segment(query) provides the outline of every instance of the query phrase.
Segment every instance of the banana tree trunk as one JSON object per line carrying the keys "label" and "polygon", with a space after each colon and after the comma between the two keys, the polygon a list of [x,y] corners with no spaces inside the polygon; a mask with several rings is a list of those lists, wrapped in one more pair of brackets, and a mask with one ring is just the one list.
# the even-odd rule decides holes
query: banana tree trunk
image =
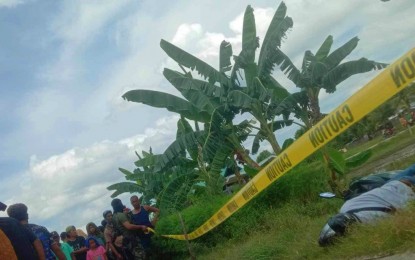
{"label": "banana tree trunk", "polygon": [[266,132],[266,138],[267,140],[270,144],[275,154],[278,155],[281,151],[281,147],[280,147],[272,129],[269,128],[266,119],[264,119],[262,115],[255,113],[254,115],[255,117],[260,123],[261,130]]}
{"label": "banana tree trunk", "polygon": [[309,89],[308,94],[310,109],[310,114],[312,126],[319,122],[321,118],[321,114],[320,109],[318,95],[319,97],[319,89]]}
{"label": "banana tree trunk", "polygon": [[245,183],[245,182],[240,173],[238,165],[237,167],[236,165],[235,170],[234,172],[237,179],[239,185],[243,186]]}
{"label": "banana tree trunk", "polygon": [[328,183],[330,187],[332,192],[337,195],[341,197],[341,192],[339,188],[339,186],[337,182],[337,178],[336,173],[332,167],[330,167],[330,157],[326,149],[326,147],[323,147],[321,151],[322,155],[323,162],[324,166],[327,170],[328,174],[329,174],[330,178],[328,181]]}
{"label": "banana tree trunk", "polygon": [[234,152],[237,154],[237,158],[239,157],[243,163],[245,163],[252,168],[260,170],[260,166],[252,159],[250,157],[246,152],[244,148],[241,146]]}
{"label": "banana tree trunk", "polygon": [[267,139],[269,143],[270,143],[273,150],[276,155],[278,155],[281,151],[281,147],[280,147],[276,138],[274,134],[271,130],[268,129],[267,134]]}

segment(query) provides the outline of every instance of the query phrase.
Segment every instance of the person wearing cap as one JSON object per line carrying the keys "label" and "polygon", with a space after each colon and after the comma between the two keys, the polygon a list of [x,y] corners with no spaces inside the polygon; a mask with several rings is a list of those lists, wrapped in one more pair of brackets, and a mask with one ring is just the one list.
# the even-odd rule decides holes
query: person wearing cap
{"label": "person wearing cap", "polygon": [[59,246],[54,242],[49,231],[45,227],[30,223],[28,223],[28,209],[26,205],[22,203],[18,203],[12,205],[8,207],[7,212],[10,218],[14,218],[20,222],[24,226],[28,229],[32,231],[41,242],[42,243],[45,259],[50,260],[56,260],[55,255],[60,260],[65,260],[65,257]]}
{"label": "person wearing cap", "polygon": [[85,246],[85,238],[77,235],[77,231],[75,227],[72,225],[66,228],[67,237],[67,241],[66,242],[72,247],[74,256],[75,256],[76,260],[86,260],[86,254],[88,249]]}
{"label": "person wearing cap", "polygon": [[143,225],[136,225],[132,224],[131,220],[130,213],[125,213],[124,210],[126,208],[122,203],[120,199],[112,199],[111,205],[113,208],[113,220],[115,231],[123,235],[123,246],[126,250],[126,254],[128,255],[128,259],[146,259],[145,251],[142,245],[139,237],[137,232],[147,232],[147,226]]}
{"label": "person wearing cap", "polygon": [[346,233],[348,226],[353,223],[372,223],[378,219],[384,217],[386,217],[393,213],[398,209],[402,209],[406,207],[409,202],[415,200],[415,164],[392,177],[389,181],[380,187],[371,190],[351,199],[346,201],[340,209],[338,214],[330,218],[320,233],[319,242],[320,246],[325,246],[331,244],[335,238]]}
{"label": "person wearing cap", "polygon": [[104,221],[106,221],[106,223],[104,231],[105,244],[105,248],[108,253],[108,255],[113,255],[117,260],[122,259],[123,259],[122,250],[122,235],[116,236],[113,224],[113,218],[112,220],[113,215],[111,211],[107,210],[103,212]]}
{"label": "person wearing cap", "polygon": [[[75,260],[75,258],[73,254],[73,250],[71,246],[65,242],[65,240],[67,236],[66,232],[62,232],[60,236],[56,231],[52,231],[51,234],[51,235],[53,239],[60,247],[66,258],[66,260]],[[62,239],[62,243],[60,243],[60,238]]]}

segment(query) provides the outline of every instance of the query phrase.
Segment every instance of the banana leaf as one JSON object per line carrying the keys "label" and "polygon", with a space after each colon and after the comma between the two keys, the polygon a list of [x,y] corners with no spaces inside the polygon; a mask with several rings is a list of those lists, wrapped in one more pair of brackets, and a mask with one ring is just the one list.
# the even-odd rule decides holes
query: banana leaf
{"label": "banana leaf", "polygon": [[385,68],[388,64],[372,61],[365,58],[360,58],[362,59],[347,62],[340,64],[325,75],[322,80],[322,85],[325,90],[329,93],[335,92],[337,85],[351,76],[356,74],[363,73],[374,70],[379,70]]}
{"label": "banana leaf", "polygon": [[172,180],[168,184],[161,194],[159,203],[161,212],[172,213],[183,210],[187,206],[189,205],[189,197],[190,195],[196,180],[198,176],[194,173],[187,174],[183,174]]}
{"label": "banana leaf", "polygon": [[333,36],[331,35],[329,35],[325,40],[316,53],[315,57],[317,61],[323,61],[327,56],[330,52],[331,47],[333,42]]}
{"label": "banana leaf", "polygon": [[165,51],[167,55],[178,63],[183,66],[192,69],[190,70],[195,70],[206,79],[207,78],[210,83],[214,84],[215,82],[219,82],[222,84],[229,85],[229,80],[224,73],[218,71],[208,64],[194,56],[188,53],[176,46],[162,39],[160,43],[161,48]]}
{"label": "banana leaf", "polygon": [[329,71],[341,63],[341,61],[349,55],[357,46],[359,40],[358,37],[354,37],[346,43],[334,51],[330,54],[324,60],[325,65],[326,63],[327,68]]}
{"label": "banana leaf", "polygon": [[207,122],[210,117],[209,113],[205,111],[201,111],[196,107],[189,102],[183,99],[173,95],[157,91],[149,90],[144,90],[141,89],[137,90],[133,90],[126,92],[123,96],[123,98],[129,101],[146,104],[154,107],[161,108],[165,108],[169,111],[177,113],[183,116],[192,120],[196,120],[202,122]]}
{"label": "banana leaf", "polygon": [[283,1],[281,2],[269,26],[264,39],[260,53],[258,61],[258,68],[259,74],[261,78],[270,74],[273,69],[275,61],[278,60],[274,57],[277,53],[273,52],[278,49],[281,45],[282,40],[285,36],[288,30],[293,27],[293,22],[291,18],[286,15],[287,8]]}
{"label": "banana leaf", "polygon": [[346,165],[348,168],[352,168],[357,167],[363,164],[368,161],[368,160],[373,154],[372,150],[365,150],[367,151],[363,151],[352,157],[346,159]]}
{"label": "banana leaf", "polygon": [[114,198],[123,193],[128,193],[126,192],[133,193],[141,193],[142,191],[142,186],[132,182],[120,182],[122,183],[117,183],[109,186],[106,188],[110,191],[115,190],[115,191],[111,196],[111,198]]}
{"label": "banana leaf", "polygon": [[332,148],[328,147],[327,146],[326,150],[328,154],[329,158],[329,163],[330,167],[336,171],[338,173],[342,175],[346,172],[346,162],[342,153]]}
{"label": "banana leaf", "polygon": [[224,73],[231,70],[232,68],[231,60],[232,54],[232,47],[230,43],[226,41],[222,41],[221,46],[220,44],[219,60],[219,64],[220,72]]}
{"label": "banana leaf", "polygon": [[235,91],[231,91],[228,95],[228,104],[230,105],[238,108],[251,109],[254,101],[254,99],[252,98],[247,94],[242,91],[238,90],[233,90]]}
{"label": "banana leaf", "polygon": [[244,69],[246,83],[248,87],[251,86],[253,80],[257,75],[257,66],[255,63],[255,52],[259,45],[259,40],[256,35],[256,30],[255,19],[253,11],[254,11],[252,7],[248,5],[245,11],[243,23],[242,40],[242,50],[240,55],[238,61],[241,62],[240,67]]}

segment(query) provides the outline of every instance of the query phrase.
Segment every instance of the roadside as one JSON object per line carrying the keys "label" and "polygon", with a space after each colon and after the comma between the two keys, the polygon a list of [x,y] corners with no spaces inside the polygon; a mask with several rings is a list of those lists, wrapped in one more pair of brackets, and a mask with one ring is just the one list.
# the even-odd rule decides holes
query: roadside
{"label": "roadside", "polygon": [[[373,152],[373,156],[374,158],[361,166],[354,169],[348,174],[350,178],[357,177],[367,175],[372,173],[377,172],[399,169],[401,165],[408,161],[409,158],[415,156],[415,135],[410,135],[406,129],[405,131],[400,132],[394,136],[384,140],[366,149],[369,150],[370,148]],[[382,146],[386,146],[389,148],[387,150],[383,149],[382,150]]]}
{"label": "roadside", "polygon": [[383,171],[390,170],[390,166],[400,161],[404,161],[411,156],[415,155],[415,143],[410,143],[406,145],[408,146],[403,147],[399,150],[392,153],[375,161],[369,162],[356,169],[352,171],[351,176],[356,177],[354,176],[359,176],[366,175],[370,173],[379,172]]}

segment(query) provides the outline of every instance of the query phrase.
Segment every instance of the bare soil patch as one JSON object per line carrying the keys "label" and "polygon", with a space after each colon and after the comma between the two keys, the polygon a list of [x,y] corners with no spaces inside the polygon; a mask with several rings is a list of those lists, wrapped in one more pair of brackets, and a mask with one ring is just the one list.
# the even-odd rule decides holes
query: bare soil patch
{"label": "bare soil patch", "polygon": [[[366,175],[376,172],[384,171],[391,168],[389,166],[393,164],[394,162],[403,161],[407,158],[415,154],[415,143],[409,143],[408,145],[401,149],[393,153],[371,162],[366,163],[360,167],[356,169],[351,172],[351,176],[354,177]],[[394,141],[392,140],[386,140],[389,141]]]}

